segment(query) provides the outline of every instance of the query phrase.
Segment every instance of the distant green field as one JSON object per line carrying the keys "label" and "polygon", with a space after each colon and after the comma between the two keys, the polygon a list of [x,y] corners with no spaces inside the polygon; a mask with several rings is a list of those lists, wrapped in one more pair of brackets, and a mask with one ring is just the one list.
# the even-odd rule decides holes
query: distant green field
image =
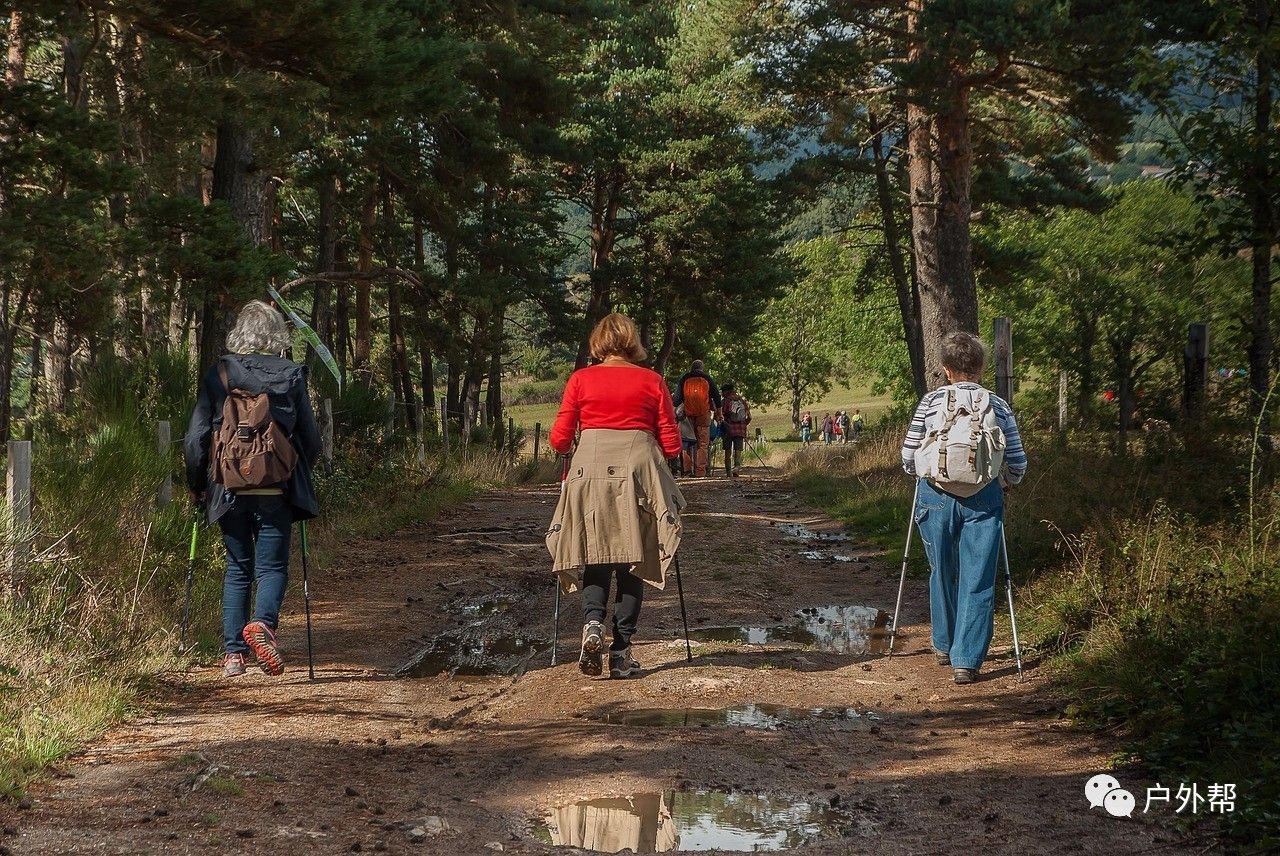
{"label": "distant green field", "polygon": [[[888,396],[878,396],[871,394],[868,384],[855,384],[850,386],[838,386],[819,400],[808,403],[803,407],[814,414],[815,423],[819,423],[824,413],[860,408],[870,425],[891,407],[892,402]],[[785,439],[793,434],[788,405],[769,407],[753,406],[752,429],[759,427],[772,444],[782,443],[786,447],[798,446],[798,441]],[[514,405],[506,411],[516,422],[531,431],[535,423],[541,423],[544,433],[550,428],[558,409],[558,404]]]}

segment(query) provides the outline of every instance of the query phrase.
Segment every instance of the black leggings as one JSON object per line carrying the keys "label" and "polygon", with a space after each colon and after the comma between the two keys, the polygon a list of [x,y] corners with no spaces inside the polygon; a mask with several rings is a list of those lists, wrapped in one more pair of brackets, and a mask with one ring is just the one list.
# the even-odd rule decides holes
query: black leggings
{"label": "black leggings", "polygon": [[620,651],[628,647],[636,629],[644,592],[644,582],[631,573],[627,564],[589,564],[584,568],[583,581],[583,601],[585,620],[604,623],[611,580],[616,571],[618,581],[614,612],[611,650]]}

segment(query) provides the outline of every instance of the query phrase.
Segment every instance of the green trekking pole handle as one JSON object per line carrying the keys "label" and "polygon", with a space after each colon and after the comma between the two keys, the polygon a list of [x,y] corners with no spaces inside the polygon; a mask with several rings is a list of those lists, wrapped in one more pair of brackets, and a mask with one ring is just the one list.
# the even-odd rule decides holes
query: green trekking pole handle
{"label": "green trekking pole handle", "polygon": [[187,646],[192,597],[194,570],[197,553],[199,529],[199,508],[192,520],[191,535],[189,547],[189,558],[185,584],[185,594],[180,643],[181,650],[185,650]]}

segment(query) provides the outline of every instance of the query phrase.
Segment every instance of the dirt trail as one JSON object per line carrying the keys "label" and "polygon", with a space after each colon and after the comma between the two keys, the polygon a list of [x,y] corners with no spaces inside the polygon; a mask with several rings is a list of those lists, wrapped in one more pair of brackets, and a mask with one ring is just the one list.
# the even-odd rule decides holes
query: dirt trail
{"label": "dirt trail", "polygon": [[[1112,746],[1067,727],[1034,670],[1019,684],[1006,648],[997,647],[980,684],[959,689],[929,653],[923,584],[913,584],[898,656],[824,652],[795,645],[703,644],[685,663],[675,588],[647,594],[636,651],[647,672],[629,681],[588,680],[576,671],[577,595],[567,599],[558,667],[528,642],[549,634],[554,590],[541,537],[555,500],[553,487],[494,492],[460,507],[428,526],[352,545],[313,578],[318,680],[307,682],[299,599],[290,595],[282,636],[291,664],[283,679],[258,674],[227,682],[212,668],[162,679],[161,699],[150,713],[114,730],[36,789],[29,809],[6,806],[0,848],[17,853],[221,853],[374,851],[442,854],[559,853],[536,839],[534,825],[555,806],[578,799],[635,792],[708,790],[793,796],[832,810],[839,822],[829,835],[792,853],[1092,853],[1183,852],[1174,835],[1140,816],[1119,820],[1086,808],[1084,780],[1102,768]],[[802,523],[824,532],[839,528],[795,500],[787,483],[760,471],[685,486],[691,505],[681,559],[693,626],[785,624],[796,609],[834,604],[892,609],[897,570],[851,542],[798,543],[778,522]],[[862,715],[766,730],[746,727],[646,728],[600,722],[597,717],[643,708],[724,708],[746,702],[857,710]],[[394,676],[431,639],[449,633],[464,646],[486,640],[517,676]],[[855,561],[803,558],[813,548]]]}

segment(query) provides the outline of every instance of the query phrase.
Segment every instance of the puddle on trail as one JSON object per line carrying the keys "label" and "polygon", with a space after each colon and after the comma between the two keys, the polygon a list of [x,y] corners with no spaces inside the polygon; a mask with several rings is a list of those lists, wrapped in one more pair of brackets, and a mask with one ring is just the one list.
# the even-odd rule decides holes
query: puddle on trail
{"label": "puddle on trail", "polygon": [[850,826],[847,816],[827,803],[766,794],[729,793],[699,790],[636,794],[625,796],[593,799],[558,807],[534,828],[535,837],[543,843],[591,849],[600,852],[660,853],[676,850],[686,851],[717,850],[733,852],[782,851],[826,838],[843,836]]}
{"label": "puddle on trail", "polygon": [[754,728],[770,730],[816,722],[869,724],[880,720],[880,716],[872,711],[860,712],[853,708],[799,708],[767,703],[747,703],[727,708],[658,708],[617,711],[600,715],[597,720],[604,723],[645,727],[712,727],[721,726]]}
{"label": "puddle on trail", "polygon": [[439,635],[394,673],[398,677],[431,677],[444,672],[454,675],[474,677],[479,676],[512,675],[526,668],[533,658],[550,651],[550,643],[543,639],[505,632],[486,637],[476,636],[455,632]]}
{"label": "puddle on trail", "polygon": [[761,626],[734,626],[701,628],[690,632],[691,638],[704,642],[733,642],[757,645],[784,644],[788,643],[809,646],[823,652],[858,655],[883,653],[887,649],[889,616],[887,612],[872,607],[829,605],[798,610],[793,621],[788,624]]}
{"label": "puddle on trail", "polygon": [[819,532],[801,524],[785,522],[780,522],[773,524],[785,534],[788,539],[807,542],[817,541],[826,542],[847,542],[853,539],[848,534],[837,532]]}
{"label": "puddle on trail", "polygon": [[534,657],[550,651],[550,641],[518,631],[504,615],[519,600],[516,594],[497,594],[480,597],[458,598],[444,605],[444,611],[467,620],[466,626],[430,637],[427,642],[410,660],[395,671],[396,677],[430,677],[442,673],[469,677],[503,675],[512,675],[524,670]]}

